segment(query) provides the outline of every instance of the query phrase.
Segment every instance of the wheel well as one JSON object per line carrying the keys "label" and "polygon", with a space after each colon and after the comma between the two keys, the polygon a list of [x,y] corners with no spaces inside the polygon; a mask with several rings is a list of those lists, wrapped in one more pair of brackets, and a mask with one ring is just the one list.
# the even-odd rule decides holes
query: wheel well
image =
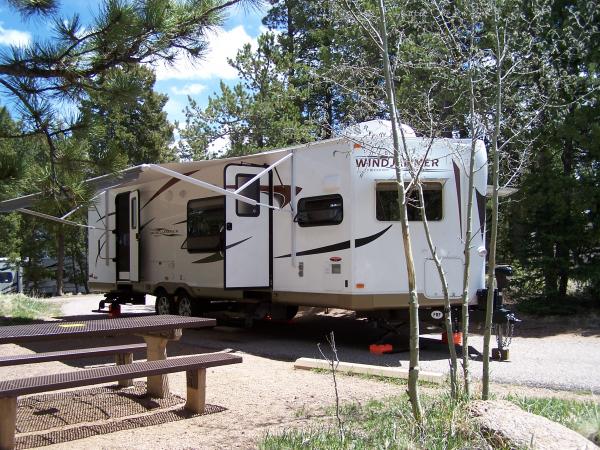
{"label": "wheel well", "polygon": [[178,300],[180,296],[186,296],[191,299],[192,299],[192,297],[186,290],[182,288],[178,288],[175,292],[175,296]]}
{"label": "wheel well", "polygon": [[165,288],[160,287],[156,289],[155,290],[153,294],[154,296],[158,297],[162,295],[168,295],[168,293]]}

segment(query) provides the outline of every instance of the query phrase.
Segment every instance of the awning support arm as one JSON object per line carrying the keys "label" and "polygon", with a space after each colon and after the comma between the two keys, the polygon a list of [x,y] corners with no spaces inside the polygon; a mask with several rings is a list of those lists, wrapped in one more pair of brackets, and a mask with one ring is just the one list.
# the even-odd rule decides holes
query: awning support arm
{"label": "awning support arm", "polygon": [[144,169],[152,170],[181,180],[189,183],[223,195],[235,198],[245,203],[252,205],[256,205],[277,210],[281,209],[270,205],[258,202],[257,201],[220,187],[191,177],[155,164],[144,164],[140,167]]}
{"label": "awning support arm", "polygon": [[81,224],[76,222],[53,216],[43,213],[23,208],[20,208],[15,210],[17,211],[26,214],[32,215],[38,217],[56,222],[68,225],[76,226],[84,228],[94,229],[105,230],[105,229],[92,226],[88,225]]}
{"label": "awning support arm", "polygon": [[[290,204],[291,214],[291,262],[293,268],[297,267],[297,253],[296,230],[296,200],[296,169],[295,158],[292,158],[290,170],[291,170]],[[295,151],[293,149],[290,155],[294,155]]]}
{"label": "awning support arm", "polygon": [[[61,217],[61,219],[65,219],[80,209],[85,205],[83,204],[81,204]],[[104,189],[89,200],[94,200],[98,197],[106,192]]]}
{"label": "awning support arm", "polygon": [[236,194],[238,194],[264,175],[292,157],[294,155],[290,152],[289,154],[280,159],[256,175],[240,187],[233,192]]}

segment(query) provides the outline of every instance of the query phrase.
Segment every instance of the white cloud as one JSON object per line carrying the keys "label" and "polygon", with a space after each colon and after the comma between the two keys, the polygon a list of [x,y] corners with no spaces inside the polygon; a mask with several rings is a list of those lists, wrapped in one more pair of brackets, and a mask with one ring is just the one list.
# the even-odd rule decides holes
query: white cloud
{"label": "white cloud", "polygon": [[229,135],[225,135],[217,138],[209,144],[205,152],[212,157],[216,157],[221,156],[225,153],[230,150],[231,146]]}
{"label": "white cloud", "polygon": [[193,61],[182,54],[177,59],[174,64],[168,64],[160,63],[155,67],[156,71],[157,80],[178,79],[209,79],[214,77],[222,79],[233,79],[237,78],[236,70],[227,63],[227,58],[234,58],[238,50],[245,44],[250,43],[255,49],[256,45],[256,39],[251,37],[241,25],[229,30],[218,29],[217,31],[209,33],[209,49],[205,58]]}
{"label": "white cloud", "polygon": [[0,25],[0,45],[4,45],[9,46],[9,45],[20,46],[24,46],[28,45],[31,41],[31,35],[30,33],[13,29],[6,29]]}
{"label": "white cloud", "polygon": [[187,84],[180,88],[176,86],[171,86],[171,91],[176,95],[196,95],[200,93],[206,89],[205,85],[197,83],[193,83],[191,84]]}
{"label": "white cloud", "polygon": [[181,122],[185,120],[185,116],[183,112],[185,106],[181,103],[176,100],[169,99],[165,105],[163,109],[167,114],[169,118],[172,122],[176,120]]}

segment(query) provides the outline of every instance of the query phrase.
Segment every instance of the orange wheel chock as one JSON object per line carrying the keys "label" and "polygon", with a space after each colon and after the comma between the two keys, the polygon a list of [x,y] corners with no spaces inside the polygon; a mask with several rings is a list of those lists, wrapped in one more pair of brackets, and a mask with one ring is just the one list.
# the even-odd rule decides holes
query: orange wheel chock
{"label": "orange wheel chock", "polygon": [[390,344],[370,344],[369,349],[370,353],[377,354],[391,353],[393,350],[393,346]]}
{"label": "orange wheel chock", "polygon": [[[462,332],[454,332],[453,335],[453,343],[456,345],[462,345]],[[448,344],[447,334],[444,330],[441,335],[442,339],[442,343]]]}

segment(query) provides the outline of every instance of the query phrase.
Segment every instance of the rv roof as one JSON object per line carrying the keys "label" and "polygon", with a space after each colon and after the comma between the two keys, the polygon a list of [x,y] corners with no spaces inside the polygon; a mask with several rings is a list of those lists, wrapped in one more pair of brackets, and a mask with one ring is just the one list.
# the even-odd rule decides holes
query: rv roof
{"label": "rv roof", "polygon": [[[158,165],[182,174],[214,165],[227,164],[242,160],[251,161],[256,158],[262,158],[266,155],[284,154],[294,150],[308,150],[324,145],[346,141],[355,141],[354,136],[343,136],[330,139],[263,152],[252,155],[247,155],[229,158],[158,164]],[[96,191],[152,181],[167,177],[168,175],[155,171],[147,170],[147,166],[143,164],[122,170],[116,173],[85,180],[85,183]],[[0,202],[0,212],[8,212],[32,206],[42,197],[42,193],[36,193]],[[470,140],[452,139],[445,139],[448,143],[465,144]],[[410,137],[409,140],[420,140],[424,138]]]}
{"label": "rv roof", "polygon": [[[147,166],[144,164],[128,168],[113,174],[109,174],[85,180],[85,183],[97,191],[146,182],[168,177],[169,176],[155,171],[146,170]],[[259,153],[252,155],[247,155],[229,158],[157,164],[158,165],[180,173],[184,173],[215,165],[226,164],[242,160],[246,161],[272,154],[284,154],[294,150],[306,149],[315,145],[335,142],[343,140],[345,138],[336,138],[328,140],[320,141],[308,144],[303,144]],[[33,206],[38,200],[42,198],[42,193],[36,193],[0,202],[0,212],[8,212]]]}

